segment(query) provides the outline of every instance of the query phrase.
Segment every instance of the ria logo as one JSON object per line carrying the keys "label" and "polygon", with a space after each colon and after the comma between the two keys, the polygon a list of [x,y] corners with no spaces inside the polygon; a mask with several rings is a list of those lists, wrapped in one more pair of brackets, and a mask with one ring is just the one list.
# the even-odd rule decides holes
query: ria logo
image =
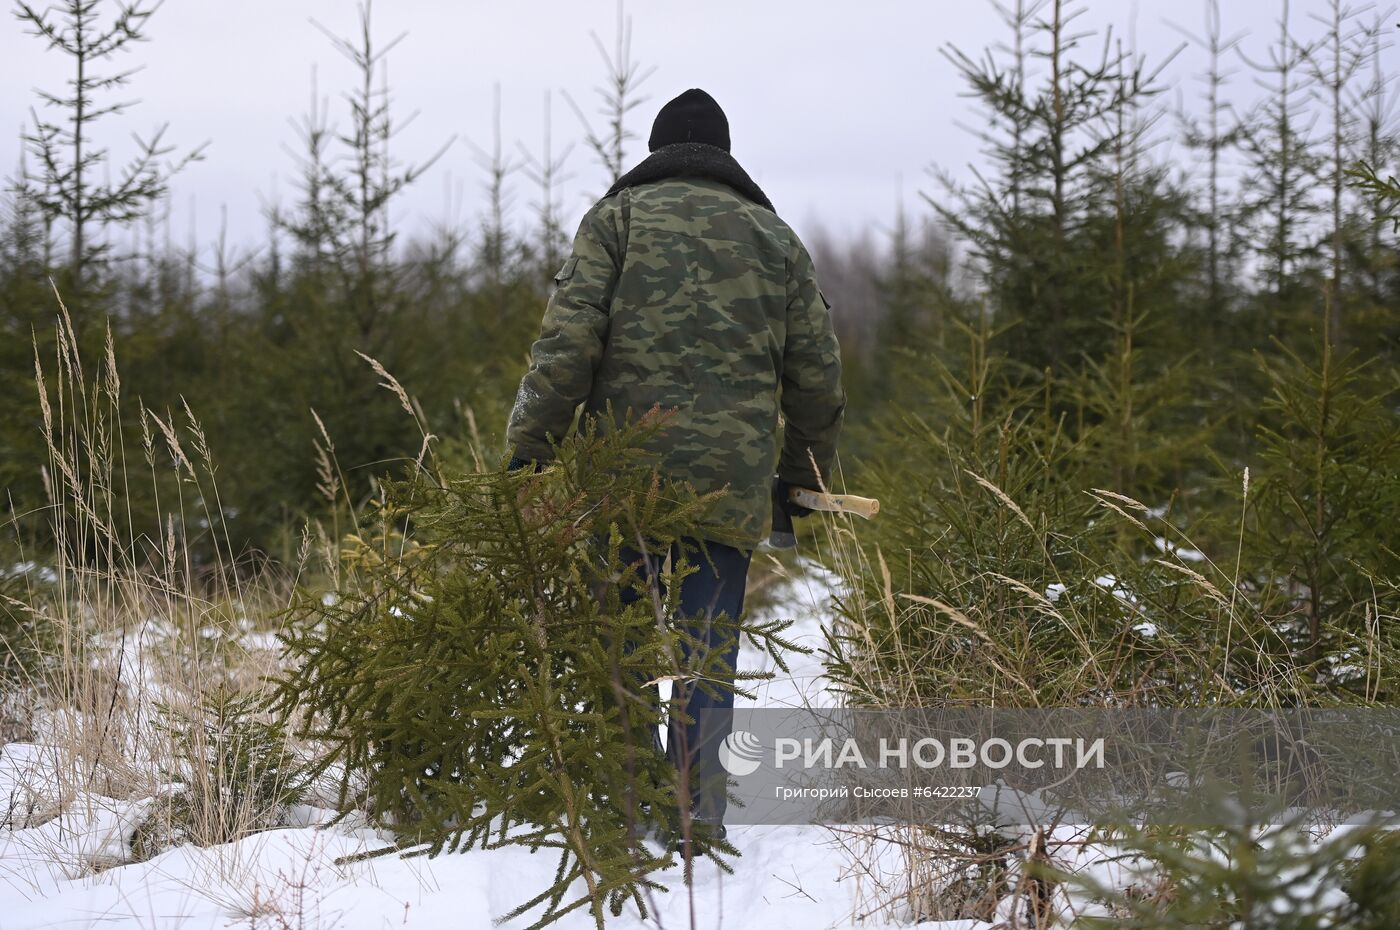
{"label": "ria logo", "polygon": [[759,740],[751,731],[737,730],[728,735],[722,742],[718,750],[719,761],[722,767],[731,774],[741,777],[751,774],[760,767],[761,761],[762,746]]}

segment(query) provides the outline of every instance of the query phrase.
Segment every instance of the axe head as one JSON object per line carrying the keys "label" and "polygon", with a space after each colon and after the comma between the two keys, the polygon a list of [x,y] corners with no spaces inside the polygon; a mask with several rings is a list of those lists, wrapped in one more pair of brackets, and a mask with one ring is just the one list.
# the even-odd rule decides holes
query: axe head
{"label": "axe head", "polygon": [[772,484],[771,496],[772,502],[772,525],[768,544],[775,549],[792,549],[796,547],[796,538],[792,520],[779,493],[779,483],[775,480]]}

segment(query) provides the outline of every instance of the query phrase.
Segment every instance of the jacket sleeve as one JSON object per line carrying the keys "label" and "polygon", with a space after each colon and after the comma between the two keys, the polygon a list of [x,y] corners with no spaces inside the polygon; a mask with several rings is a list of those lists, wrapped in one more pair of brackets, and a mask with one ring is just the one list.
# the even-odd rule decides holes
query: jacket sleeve
{"label": "jacket sleeve", "polygon": [[622,242],[626,241],[620,197],[612,197],[600,202],[586,214],[575,237],[572,253],[555,277],[555,286],[544,315],[539,339],[532,345],[530,368],[521,381],[508,423],[507,436],[514,457],[544,463],[552,458],[551,442],[561,441],[571,425],[577,406],[588,398],[607,338],[610,304],[622,262]]}
{"label": "jacket sleeve", "polygon": [[782,383],[782,411],[785,424],[784,442],[779,461],[779,476],[790,485],[816,487],[812,464],[814,459],[822,482],[829,484],[845,407],[846,396],[841,383],[841,360],[828,306],[818,287],[813,263],[805,247],[795,239],[789,261],[787,314]]}

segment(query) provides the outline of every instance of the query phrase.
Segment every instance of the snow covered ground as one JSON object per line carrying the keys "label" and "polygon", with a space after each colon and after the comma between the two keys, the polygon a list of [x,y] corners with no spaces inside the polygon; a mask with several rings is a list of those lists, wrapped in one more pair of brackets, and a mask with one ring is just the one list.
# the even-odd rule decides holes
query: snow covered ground
{"label": "snow covered ground", "polygon": [[[270,831],[229,846],[205,849],[185,845],[147,862],[88,873],[97,856],[119,844],[118,834],[136,812],[133,805],[113,805],[89,818],[66,816],[43,826],[0,836],[0,926],[8,930],[71,927],[156,928],[296,927],[315,928],[485,928],[551,880],[555,858],[512,848],[423,859],[385,859],[343,867],[334,864],[338,857],[383,845],[370,830],[304,827]],[[670,893],[655,896],[654,926],[690,926],[691,906],[698,927],[813,928],[847,925],[851,907],[850,881],[841,882],[844,863],[818,828],[748,827],[733,831],[743,854],[734,876],[724,875],[708,863],[698,865],[692,896],[674,874]],[[592,927],[588,915],[575,911],[559,927]],[[622,927],[642,924],[633,913],[613,923]]]}
{"label": "snow covered ground", "polygon": [[[556,857],[515,848],[444,855],[435,859],[386,857],[340,866],[335,860],[384,847],[385,839],[360,821],[328,826],[334,815],[328,799],[297,806],[282,826],[221,847],[181,845],[144,862],[132,863],[131,837],[157,798],[118,799],[82,791],[63,796],[60,786],[92,782],[63,768],[58,753],[46,746],[14,742],[0,748],[0,930],[111,928],[115,930],[190,930],[243,927],[255,930],[352,930],[525,927],[531,915],[501,924],[496,921],[552,882]],[[875,839],[836,827],[731,826],[729,837],[742,853],[731,876],[707,861],[696,863],[694,882],[687,887],[678,868],[662,876],[668,892],[653,894],[645,921],[630,906],[610,927],[724,927],[745,930],[906,927],[916,923],[923,930],[982,930],[1025,925],[1023,896],[998,892],[983,912],[997,921],[944,920],[948,886],[978,887],[980,866],[943,852],[905,857],[895,840],[910,838],[893,827]],[[787,634],[814,653],[789,657],[791,672],[759,684],[741,706],[790,707],[833,705],[819,653],[839,578],[806,561],[801,571],[779,581],[762,611],[796,622]],[[1091,841],[1074,828],[1062,827],[1043,833],[1012,823],[1020,817],[1000,817],[998,848],[1017,846],[1004,877],[1014,885],[1025,851],[1037,848],[1061,867],[1108,889],[1151,889],[1161,878],[1117,849]],[[1339,890],[1315,880],[1302,884],[1290,907],[1322,914],[1336,907]],[[1084,892],[1061,888],[1056,899],[1080,915],[1108,913]],[[137,639],[115,647],[147,685],[146,658]],[[580,908],[555,925],[562,928],[592,927],[592,918]],[[764,669],[770,660],[749,647],[740,659],[743,667]],[[249,632],[249,647],[267,650],[272,644],[263,633]],[[1018,809],[1033,797],[1012,798]]]}
{"label": "snow covered ground", "polygon": [[[335,859],[384,845],[372,829],[348,824],[321,829],[331,811],[306,805],[293,811],[295,826],[268,831],[237,843],[205,849],[185,844],[143,863],[127,864],[131,834],[152,801],[82,796],[60,805],[48,787],[56,760],[41,747],[14,742],[0,749],[0,807],[11,809],[11,824],[38,824],[25,829],[0,830],[0,930],[99,927],[117,930],[190,930],[231,927],[366,930],[385,928],[485,928],[551,881],[556,857],[514,849],[410,859],[386,858],[338,867]],[[687,889],[677,868],[666,877],[669,893],[655,895],[651,919],[642,922],[634,910],[611,922],[612,926],[710,927],[814,930],[855,925],[863,905],[860,872],[842,843],[825,828],[812,827],[742,826],[731,828],[730,838],[743,853],[728,876],[708,862],[697,863],[694,885]],[[820,647],[835,577],[810,564],[804,573],[780,583],[769,610],[796,621],[792,634],[807,646]],[[758,684],[755,704],[768,707],[827,702],[819,655],[793,657],[791,675]],[[579,910],[557,924],[563,928],[593,926],[589,915]],[[970,930],[983,924],[960,921],[938,924],[939,930]],[[742,662],[753,668],[760,657],[750,647]],[[519,919],[504,926],[526,926],[530,920]]]}

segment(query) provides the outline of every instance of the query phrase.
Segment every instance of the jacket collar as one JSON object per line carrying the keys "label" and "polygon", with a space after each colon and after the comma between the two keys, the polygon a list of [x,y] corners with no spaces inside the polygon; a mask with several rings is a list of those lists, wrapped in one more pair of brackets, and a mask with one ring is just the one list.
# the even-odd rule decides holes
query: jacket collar
{"label": "jacket collar", "polygon": [[675,177],[697,177],[711,179],[727,185],[749,200],[771,211],[776,212],[770,200],[730,153],[718,147],[702,143],[684,142],[661,147],[617,180],[604,197],[609,197],[624,189]]}

